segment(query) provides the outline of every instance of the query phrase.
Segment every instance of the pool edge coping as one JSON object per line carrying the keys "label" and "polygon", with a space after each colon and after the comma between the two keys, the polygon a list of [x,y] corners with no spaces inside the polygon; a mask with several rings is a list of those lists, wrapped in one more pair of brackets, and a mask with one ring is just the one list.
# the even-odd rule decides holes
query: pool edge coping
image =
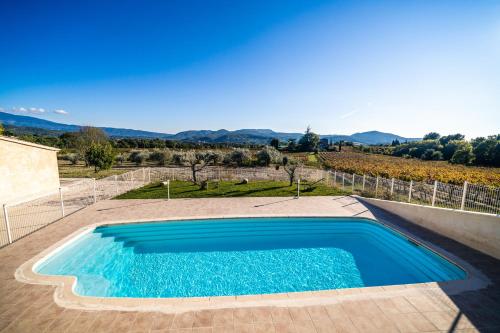
{"label": "pool edge coping", "polygon": [[[58,305],[66,308],[84,310],[153,311],[171,313],[175,313],[195,310],[257,306],[293,306],[329,304],[349,299],[384,298],[394,295],[411,295],[423,291],[441,290],[447,294],[456,294],[466,291],[476,290],[484,288],[491,283],[487,276],[470,264],[459,257],[433,244],[418,237],[390,222],[383,219],[364,217],[316,215],[298,215],[253,214],[249,215],[219,215],[188,217],[175,217],[104,221],[85,226],[76,230],[31,258],[16,269],[15,274],[15,279],[23,283],[55,286],[54,300]],[[76,276],[61,276],[40,274],[34,271],[46,259],[66,246],[98,227],[108,225],[170,221],[176,221],[243,218],[267,218],[273,218],[357,218],[369,221],[387,228],[396,233],[413,241],[449,261],[465,271],[467,277],[463,280],[368,287],[266,294],[231,296],[160,298],[104,297],[85,296],[79,295],[74,292],[77,281]]]}

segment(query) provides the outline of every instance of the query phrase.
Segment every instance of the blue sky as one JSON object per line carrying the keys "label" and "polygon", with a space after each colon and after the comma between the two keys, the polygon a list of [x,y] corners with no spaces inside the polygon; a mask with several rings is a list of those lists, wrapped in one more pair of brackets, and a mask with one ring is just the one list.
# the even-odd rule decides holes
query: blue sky
{"label": "blue sky", "polygon": [[134,128],[172,133],[190,129],[208,129],[269,128],[280,131],[303,131],[308,124],[320,134],[348,134],[359,131],[380,130],[407,136],[420,136],[429,131],[448,133],[462,132],[471,137],[500,132],[500,1],[295,1],[131,1],[127,0],[71,1],[19,1],[0,2],[0,108],[8,112],[15,112],[67,123]]}

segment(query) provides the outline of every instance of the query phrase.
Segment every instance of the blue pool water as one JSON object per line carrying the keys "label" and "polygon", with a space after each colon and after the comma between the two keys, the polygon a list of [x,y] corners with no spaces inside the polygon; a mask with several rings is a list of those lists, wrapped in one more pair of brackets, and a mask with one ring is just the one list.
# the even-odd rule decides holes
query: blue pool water
{"label": "blue pool water", "polygon": [[187,297],[256,294],[318,290],[453,280],[465,278],[465,272],[455,265],[423,247],[419,246],[397,233],[371,220],[355,218],[244,218],[127,224],[99,227],[75,240],[36,266],[37,273],[52,275],[70,275],[78,277],[75,292],[81,295],[109,297]]}

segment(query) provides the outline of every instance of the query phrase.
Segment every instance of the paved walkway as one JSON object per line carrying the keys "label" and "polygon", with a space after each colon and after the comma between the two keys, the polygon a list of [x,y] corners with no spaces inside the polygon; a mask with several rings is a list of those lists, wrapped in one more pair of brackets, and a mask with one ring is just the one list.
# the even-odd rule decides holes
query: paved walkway
{"label": "paved walkway", "polygon": [[[0,332],[7,332],[246,332],[431,332],[435,331],[500,332],[500,262],[465,246],[421,228],[375,208],[366,206],[349,197],[305,197],[298,200],[287,198],[241,198],[157,200],[119,200],[103,201],[71,215],[0,250]],[[332,216],[360,216],[373,217],[392,224],[459,257],[477,268],[493,282],[490,286],[481,290],[450,294],[443,288],[416,288],[399,293],[390,288],[365,288],[353,290],[351,297],[336,292],[316,304],[297,302],[288,302],[286,306],[233,307],[203,310],[201,305],[199,310],[174,313],[121,311],[86,311],[61,307],[54,302],[55,287],[22,283],[14,279],[14,272],[19,266],[56,242],[84,226],[98,222],[122,220],[149,220],[169,218],[217,216],[233,216],[285,215]]]}

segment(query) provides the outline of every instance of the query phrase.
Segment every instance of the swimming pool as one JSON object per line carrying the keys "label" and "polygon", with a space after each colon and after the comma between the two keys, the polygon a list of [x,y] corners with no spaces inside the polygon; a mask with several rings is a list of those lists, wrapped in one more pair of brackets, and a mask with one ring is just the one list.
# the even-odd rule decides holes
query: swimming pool
{"label": "swimming pool", "polygon": [[73,290],[78,294],[88,296],[113,297],[188,297],[263,294],[416,283],[464,279],[467,275],[460,267],[396,232],[372,220],[360,218],[301,218],[253,218],[197,220],[123,224],[100,226],[70,242],[35,265],[34,269],[38,274],[75,276],[78,280]]}

